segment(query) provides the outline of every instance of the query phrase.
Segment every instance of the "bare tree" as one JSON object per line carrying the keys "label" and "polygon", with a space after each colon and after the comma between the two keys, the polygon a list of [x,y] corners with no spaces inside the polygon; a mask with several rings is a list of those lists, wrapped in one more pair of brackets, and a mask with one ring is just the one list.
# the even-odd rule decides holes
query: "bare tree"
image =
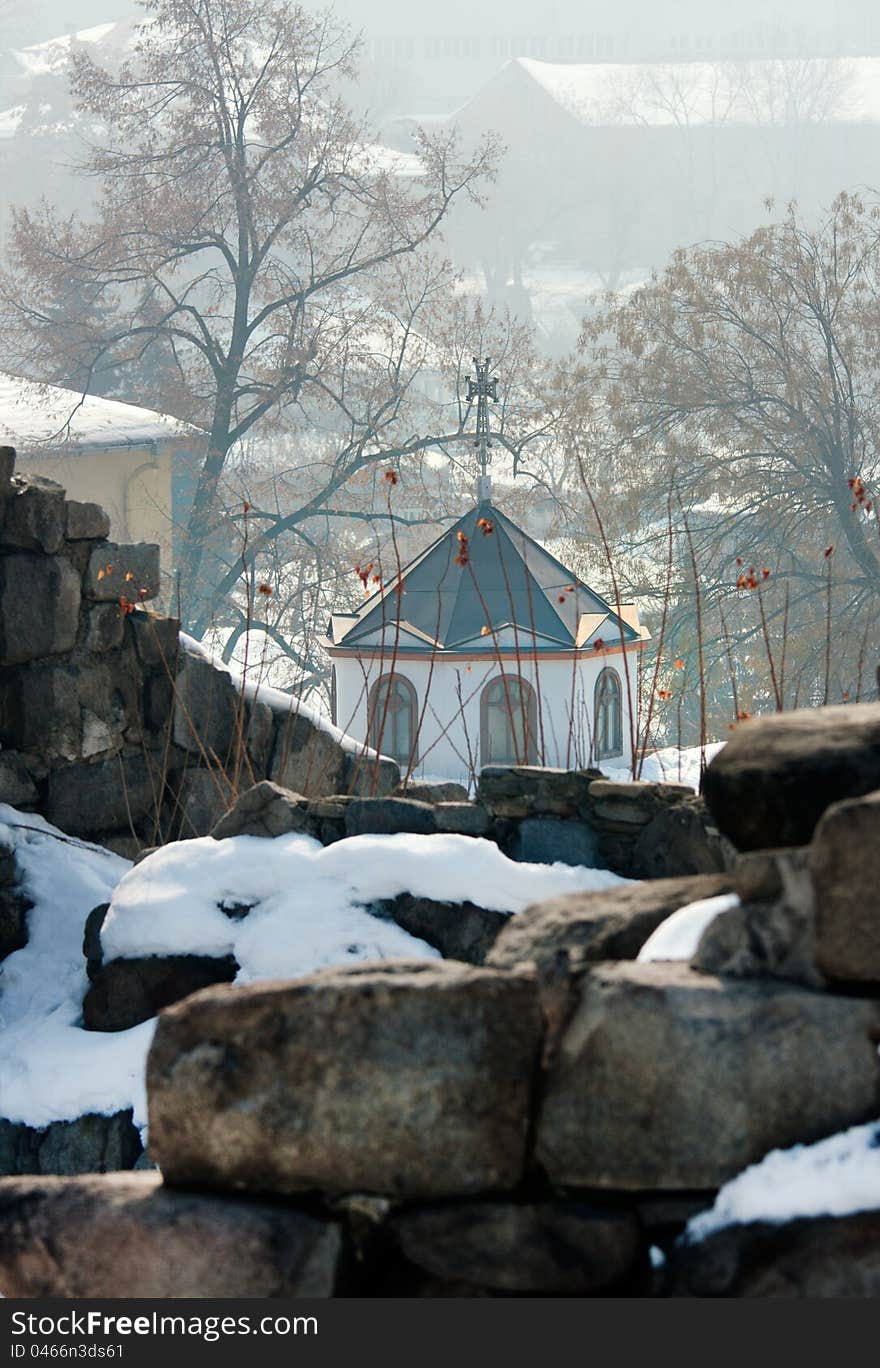
{"label": "bare tree", "polygon": [[[664,274],[589,324],[584,333],[568,438],[582,452],[586,476],[614,526],[617,542],[640,568],[630,589],[650,597],[652,572],[661,558],[665,531],[658,516],[672,477],[683,502],[697,551],[718,668],[726,652],[715,607],[728,601],[728,624],[744,636],[753,669],[769,633],[773,649],[788,651],[789,705],[797,679],[800,702],[819,701],[828,690],[823,663],[830,616],[834,641],[833,664],[839,697],[863,689],[865,664],[876,656],[880,609],[880,528],[877,495],[880,484],[880,371],[876,360],[880,329],[880,243],[877,208],[843,194],[817,228],[804,225],[795,209],[742,241],[678,252]],[[679,602],[682,630],[693,631],[685,596]]]}
{"label": "bare tree", "polygon": [[[109,364],[135,366],[151,355],[159,357],[162,401],[177,416],[202,424],[208,435],[179,558],[189,619],[198,618],[210,596],[205,560],[217,525],[219,489],[230,455],[260,422],[283,407],[320,410],[325,426],[349,433],[348,452],[312,503],[320,507],[362,464],[386,458],[370,418],[380,407],[373,392],[364,408],[364,386],[376,382],[375,368],[357,361],[371,352],[367,335],[379,318],[400,329],[395,362],[385,369],[386,403],[398,404],[419,364],[416,324],[451,286],[450,268],[423,251],[456,198],[477,196],[479,183],[492,172],[493,148],[486,142],[471,158],[460,157],[452,135],[422,136],[405,169],[375,146],[369,129],[349,115],[334,91],[353,68],[354,46],[332,20],[276,0],[158,0],[150,19],[139,29],[130,56],[116,73],[99,68],[83,50],[73,56],[73,88],[78,110],[101,130],[81,169],[97,183],[98,211],[90,220],[64,219],[49,206],[15,212],[4,291],[25,365],[39,378],[69,382],[87,392],[95,372]],[[400,453],[407,443],[391,432],[391,449]]]}

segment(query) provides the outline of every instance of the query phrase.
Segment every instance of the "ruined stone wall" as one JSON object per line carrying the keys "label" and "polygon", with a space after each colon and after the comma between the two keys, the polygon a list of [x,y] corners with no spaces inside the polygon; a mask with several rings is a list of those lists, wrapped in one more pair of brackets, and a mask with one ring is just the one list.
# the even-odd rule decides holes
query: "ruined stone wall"
{"label": "ruined stone wall", "polygon": [[109,520],[97,505],[68,500],[62,487],[46,479],[15,475],[13,448],[0,448],[0,802],[41,813],[67,833],[88,838],[130,856],[163,840],[206,834],[244,787],[267,776],[307,794],[364,788],[387,793],[400,778],[396,765],[355,755],[307,717],[291,711],[292,701],[274,694],[271,702],[243,698],[228,674],[182,647],[178,621],[149,611],[159,589],[159,548],[154,545],[120,545],[109,541]]}

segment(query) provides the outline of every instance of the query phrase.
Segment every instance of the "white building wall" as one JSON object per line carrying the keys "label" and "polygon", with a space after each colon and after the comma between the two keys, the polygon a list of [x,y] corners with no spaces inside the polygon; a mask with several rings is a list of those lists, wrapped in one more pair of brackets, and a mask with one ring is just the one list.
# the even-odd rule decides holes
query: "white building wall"
{"label": "white building wall", "polygon": [[[637,687],[637,654],[628,654],[629,691],[622,653],[592,653],[570,659],[536,661],[528,656],[504,660],[504,675],[511,680],[519,673],[535,689],[538,701],[538,763],[572,769],[596,763],[593,747],[595,685],[603,668],[612,667],[619,675],[623,705],[622,754],[607,763],[626,768],[631,762],[628,692],[635,706]],[[415,774],[461,779],[480,769],[481,692],[502,673],[497,660],[484,654],[480,658],[448,660],[424,658],[398,659],[394,673],[407,679],[415,690],[421,724]],[[367,700],[370,689],[391,667],[390,650],[384,657],[336,656],[336,724],[358,741],[367,741]],[[429,689],[429,702],[424,708],[425,692]]]}

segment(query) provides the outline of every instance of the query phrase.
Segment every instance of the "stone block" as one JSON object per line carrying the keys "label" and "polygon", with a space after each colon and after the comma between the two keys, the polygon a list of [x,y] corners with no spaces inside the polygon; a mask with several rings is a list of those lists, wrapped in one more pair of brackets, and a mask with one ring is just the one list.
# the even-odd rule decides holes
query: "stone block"
{"label": "stone block", "polygon": [[72,1175],[86,1173],[102,1173],[131,1168],[141,1153],[142,1146],[138,1130],[133,1123],[133,1114],[130,1108],[110,1115],[87,1113],[71,1120],[53,1122],[43,1127],[32,1127],[23,1123],[0,1119],[0,1174],[13,1176],[31,1174],[56,1175]]}
{"label": "stone block", "polygon": [[61,549],[64,541],[65,513],[65,491],[59,484],[39,476],[17,477],[12,480],[12,491],[3,504],[4,512],[0,541],[5,546],[37,551],[52,555]]}
{"label": "stone block", "polygon": [[139,662],[147,669],[160,671],[171,677],[175,675],[178,664],[180,622],[177,618],[165,617],[145,609],[126,614],[126,629],[133,637]]}
{"label": "stone block", "polygon": [[594,829],[585,823],[550,817],[529,817],[518,823],[517,833],[509,852],[512,859],[519,861],[548,864],[559,863],[575,866],[595,867],[598,862],[598,839]]}
{"label": "stone block", "polygon": [[160,589],[160,576],[159,545],[143,543],[129,545],[107,542],[94,548],[90,555],[84,581],[84,592],[87,597],[98,601],[117,602],[123,599],[134,604],[145,602],[157,596]]}
{"label": "stone block", "polygon": [[631,872],[634,877],[650,879],[722,872],[725,868],[725,852],[720,834],[711,821],[704,800],[692,797],[660,808],[637,835],[632,854]]}
{"label": "stone block", "polygon": [[23,553],[0,556],[0,665],[9,666],[68,652],[73,648],[77,636],[81,595],[79,578],[70,563],[62,558]]}
{"label": "stone block", "polygon": [[91,540],[106,540],[110,534],[110,518],[99,504],[69,500],[65,503],[65,538],[70,541]]}
{"label": "stone block", "polygon": [[310,832],[311,826],[308,801],[300,794],[293,793],[269,781],[263,781],[245,790],[212,830],[211,835],[217,840],[243,835],[272,838],[292,832]]}
{"label": "stone block", "polygon": [[392,899],[383,900],[371,906],[370,911],[394,921],[406,931],[438,949],[444,958],[482,965],[498,936],[511,919],[511,914],[483,908],[469,901],[462,903],[448,903],[404,893]]}
{"label": "stone block", "polygon": [[488,813],[482,806],[476,803],[453,801],[434,801],[435,826],[437,831],[479,837],[487,836],[491,825]]}
{"label": "stone block", "polygon": [[792,905],[781,897],[771,902],[741,905],[715,918],[703,932],[691,963],[698,971],[714,975],[744,978],[765,977],[783,979],[816,988],[825,986],[815,963],[815,931],[812,905]]}
{"label": "stone block", "polygon": [[815,955],[818,968],[828,979],[858,983],[880,983],[880,883],[878,879],[876,858],[880,843],[880,791],[835,804],[827,809],[818,824],[807,857],[815,895]]}
{"label": "stone block", "polygon": [[26,808],[35,806],[38,800],[38,790],[34,778],[24,758],[17,751],[4,750],[0,752],[0,801],[13,807]]}
{"label": "stone block", "polygon": [[597,770],[571,771],[557,768],[534,766],[486,766],[481,771],[478,782],[478,801],[484,805],[492,817],[517,818],[539,815],[573,818],[585,816],[589,809],[589,791],[591,783],[602,774]]}
{"label": "stone block", "polygon": [[276,739],[268,777],[282,787],[309,797],[319,797],[343,792],[346,755],[338,741],[304,714],[291,711],[276,718]]}
{"label": "stone block", "polygon": [[535,903],[507,922],[487,960],[494,967],[511,969],[520,963],[534,963],[540,972],[550,972],[563,956],[569,971],[575,974],[598,961],[635,959],[646,940],[667,917],[688,903],[730,892],[730,880],[721,875],[706,875],[620,885],[602,891],[570,894]]}
{"label": "stone block", "polygon": [[453,963],[398,960],[324,971],[293,982],[208,989],[161,1014],[148,1061],[150,1150],[169,1183],[283,1195],[316,1190],[333,1194],[360,1192],[404,1197],[466,1195],[515,1187],[525,1166],[532,1080],[541,1031],[534,985],[526,978]]}
{"label": "stone block", "polygon": [[87,1030],[106,1032],[122,1031],[155,1017],[160,1010],[189,996],[196,991],[217,983],[231,983],[239,968],[232,956],[216,957],[189,955],[157,955],[138,958],[117,958],[92,969],[90,986],[83,1001],[83,1024]]}
{"label": "stone block", "polygon": [[6,445],[0,445],[0,500],[4,500],[10,497],[13,491],[12,479],[15,468],[16,452],[14,447]]}
{"label": "stone block", "polygon": [[814,1141],[876,1116],[880,1094],[880,1062],[877,1051],[880,1011],[879,1002],[812,992],[786,983],[710,978],[678,963],[622,963],[596,966],[583,977],[579,1001],[564,1030],[551,1065],[537,1126],[536,1157],[554,1186],[628,1190],[688,1190],[718,1187],[774,1148]]}
{"label": "stone block", "polygon": [[453,782],[432,782],[410,779],[405,788],[402,784],[392,796],[439,804],[462,804],[468,802],[468,791],[463,785]]}
{"label": "stone block", "polygon": [[125,617],[119,605],[114,603],[104,603],[90,606],[86,612],[86,631],[84,643],[86,650],[95,653],[102,653],[119,648],[123,644],[125,625]]}
{"label": "stone block", "polygon": [[727,1227],[699,1242],[680,1243],[672,1254],[664,1291],[672,1297],[837,1299],[880,1298],[880,1211],[870,1210],[840,1217],[826,1216],[804,1217],[781,1224],[757,1222]]}
{"label": "stone block", "polygon": [[156,819],[161,789],[162,760],[158,755],[146,757],[142,754],[119,754],[109,759],[87,764],[76,764],[54,769],[50,774],[46,808],[48,820],[70,834],[88,836],[125,829],[130,821],[136,824]]}
{"label": "stone block", "polygon": [[34,904],[23,891],[21,873],[16,860],[14,850],[0,845],[0,962],[10,954],[26,945],[28,938],[27,915]]}
{"label": "stone block", "polygon": [[389,1234],[406,1259],[433,1276],[448,1283],[461,1282],[500,1293],[586,1296],[621,1283],[646,1256],[635,1214],[625,1209],[611,1209],[576,1201],[453,1203],[429,1207],[412,1207],[393,1214],[388,1223]]}
{"label": "stone block", "polygon": [[183,654],[175,688],[173,735],[174,743],[184,750],[199,755],[203,754],[225,769],[232,761],[236,739],[239,713],[239,698],[230,676],[226,671],[217,668],[209,661],[195,655]]}
{"label": "stone block", "polygon": [[339,791],[347,795],[369,797],[379,797],[392,796],[400,785],[401,773],[397,762],[388,757],[363,754],[359,752],[345,751]]}
{"label": "stone block", "polygon": [[437,829],[434,805],[403,798],[352,798],[345,806],[346,835],[411,833],[418,834],[433,834]]}
{"label": "stone block", "polygon": [[823,812],[835,802],[880,789],[880,702],[792,711],[754,718],[737,726],[730,739],[709,765],[703,778],[703,793],[719,829],[741,851],[808,844]]}
{"label": "stone block", "polygon": [[214,1298],[321,1298],[333,1295],[343,1251],[340,1224],[282,1205],[177,1191],[164,1187],[155,1171],[62,1179],[8,1179],[0,1183],[0,1281],[8,1297],[125,1299]]}

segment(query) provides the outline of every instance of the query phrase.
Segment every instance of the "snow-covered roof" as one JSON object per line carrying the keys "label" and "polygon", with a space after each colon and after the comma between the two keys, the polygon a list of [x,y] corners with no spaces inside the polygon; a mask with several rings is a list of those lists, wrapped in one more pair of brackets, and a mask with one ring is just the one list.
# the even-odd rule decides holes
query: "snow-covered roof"
{"label": "snow-covered roof", "polygon": [[462,117],[496,81],[530,80],[578,124],[595,127],[613,125],[656,126],[730,124],[767,125],[815,121],[880,123],[880,58],[826,59],[766,59],[744,62],[731,61],[663,63],[557,63],[519,57],[511,61],[453,117]]}
{"label": "snow-covered roof", "polygon": [[55,386],[40,384],[0,371],[0,443],[14,446],[21,451],[51,448],[82,449],[87,447],[133,445],[176,437],[203,437],[198,429],[159,412],[124,402],[91,395],[83,397],[79,392]]}
{"label": "snow-covered roof", "polygon": [[96,46],[100,52],[111,46],[129,45],[137,23],[144,24],[144,20],[125,19],[95,26],[16,50],[13,55],[25,75],[35,77],[65,69],[74,45]]}
{"label": "snow-covered roof", "polygon": [[517,654],[523,632],[529,634],[529,651],[553,652],[608,648],[637,644],[646,637],[633,611],[617,615],[612,607],[487,500],[471,510],[401,571],[399,587],[396,576],[351,614],[334,614],[328,627],[327,646],[369,651],[386,645],[389,634],[397,636],[400,648],[409,653]]}

